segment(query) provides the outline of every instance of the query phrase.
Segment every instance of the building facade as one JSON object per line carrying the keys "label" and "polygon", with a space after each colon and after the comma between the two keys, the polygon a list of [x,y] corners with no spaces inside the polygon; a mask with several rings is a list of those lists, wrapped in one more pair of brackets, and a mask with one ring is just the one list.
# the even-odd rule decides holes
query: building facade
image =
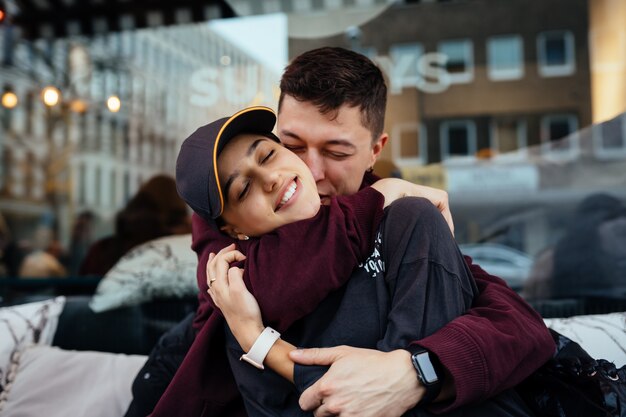
{"label": "building facade", "polygon": [[399,1],[367,23],[327,38],[290,40],[290,56],[324,45],[343,46],[366,54],[378,64],[386,78],[389,90],[386,129],[391,137],[375,169],[382,175],[398,174],[412,181],[449,190],[459,242],[473,242],[501,236],[502,242],[533,255],[550,244],[559,234],[560,223],[572,212],[574,204],[589,193],[605,191],[626,198],[626,177],[617,173],[626,171],[626,105],[624,92],[626,48],[618,41],[624,38],[624,7],[613,7],[617,2],[598,0],[509,0]]}
{"label": "building facade", "polygon": [[[88,38],[81,36],[58,39],[24,40],[10,27],[0,28],[1,44],[5,44],[0,71],[0,82],[5,92],[16,96],[16,105],[3,105],[0,148],[0,210],[17,236],[31,236],[42,218],[51,219],[60,240],[68,244],[73,220],[78,213],[88,210],[94,213],[102,226],[99,235],[111,232],[115,214],[147,179],[158,173],[174,174],[176,158],[181,141],[200,125],[233,112],[249,104],[273,104],[278,74],[265,68],[236,46],[216,33],[205,23],[97,34]],[[47,105],[42,100],[42,88],[53,85],[59,93],[58,103]]]}

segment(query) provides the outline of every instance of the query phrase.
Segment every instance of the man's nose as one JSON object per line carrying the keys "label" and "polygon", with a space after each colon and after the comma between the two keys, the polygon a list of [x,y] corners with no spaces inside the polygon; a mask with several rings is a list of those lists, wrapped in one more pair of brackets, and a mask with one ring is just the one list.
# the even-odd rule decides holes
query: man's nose
{"label": "man's nose", "polygon": [[313,152],[308,152],[305,157],[304,161],[309,168],[312,174],[315,181],[318,182],[325,178],[325,166],[323,157],[319,153]]}

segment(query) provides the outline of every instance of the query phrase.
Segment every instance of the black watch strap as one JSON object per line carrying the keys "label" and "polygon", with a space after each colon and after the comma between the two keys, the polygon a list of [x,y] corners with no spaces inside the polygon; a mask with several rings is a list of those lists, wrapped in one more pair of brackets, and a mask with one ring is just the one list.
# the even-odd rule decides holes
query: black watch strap
{"label": "black watch strap", "polygon": [[436,399],[440,392],[443,384],[443,379],[444,373],[441,365],[435,355],[431,354],[428,350],[416,345],[411,345],[408,350],[411,354],[412,363],[417,373],[417,377],[425,389],[425,394],[419,402],[420,406],[429,404]]}

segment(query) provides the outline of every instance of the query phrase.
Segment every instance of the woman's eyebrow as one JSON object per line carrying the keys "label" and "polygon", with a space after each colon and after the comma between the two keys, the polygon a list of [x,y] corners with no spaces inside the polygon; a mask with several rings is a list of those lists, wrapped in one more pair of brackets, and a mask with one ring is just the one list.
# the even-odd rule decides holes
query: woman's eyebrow
{"label": "woman's eyebrow", "polygon": [[249,146],[249,147],[246,153],[246,156],[248,156],[252,155],[261,142],[268,140],[267,138],[260,138],[256,140]]}

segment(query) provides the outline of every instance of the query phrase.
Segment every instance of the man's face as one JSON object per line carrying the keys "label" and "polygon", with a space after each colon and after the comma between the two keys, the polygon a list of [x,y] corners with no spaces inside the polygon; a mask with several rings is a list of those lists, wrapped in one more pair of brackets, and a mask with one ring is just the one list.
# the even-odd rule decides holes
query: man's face
{"label": "man's face", "polygon": [[367,169],[372,167],[387,139],[387,135],[383,134],[373,145],[371,133],[361,122],[361,114],[359,108],[345,105],[339,108],[338,112],[321,113],[315,105],[308,102],[299,101],[290,96],[284,96],[281,106],[277,126],[278,135],[283,145],[298,155],[307,165],[313,174],[319,194],[323,202],[336,195],[349,195],[357,192]]}

